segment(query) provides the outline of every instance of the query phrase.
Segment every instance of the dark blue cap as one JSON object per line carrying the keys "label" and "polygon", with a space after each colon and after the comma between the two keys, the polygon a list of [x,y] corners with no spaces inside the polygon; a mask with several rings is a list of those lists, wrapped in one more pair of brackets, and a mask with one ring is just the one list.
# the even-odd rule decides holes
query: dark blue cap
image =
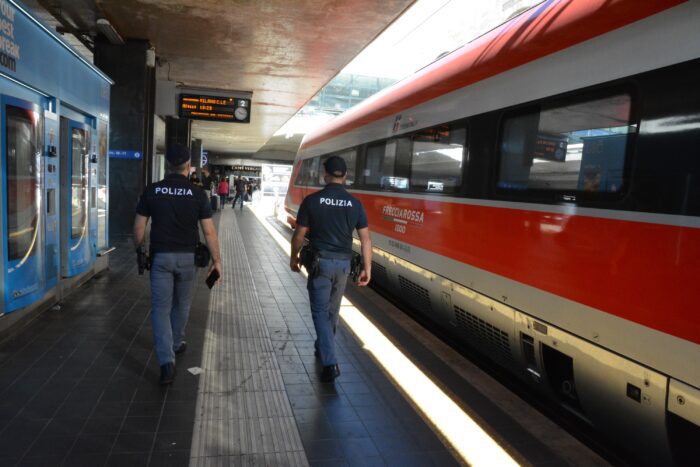
{"label": "dark blue cap", "polygon": [[345,160],[338,156],[330,156],[324,163],[324,167],[327,173],[333,176],[338,178],[342,177],[346,174],[347,168]]}
{"label": "dark blue cap", "polygon": [[188,148],[182,145],[178,144],[172,144],[167,148],[166,155],[166,159],[171,166],[178,166],[183,164],[190,160],[190,152]]}

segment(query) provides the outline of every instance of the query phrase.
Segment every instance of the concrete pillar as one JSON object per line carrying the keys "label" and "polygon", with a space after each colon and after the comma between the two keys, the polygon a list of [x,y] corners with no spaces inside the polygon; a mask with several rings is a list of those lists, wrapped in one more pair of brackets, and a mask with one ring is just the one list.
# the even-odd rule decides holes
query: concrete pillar
{"label": "concrete pillar", "polygon": [[140,153],[142,158],[126,159],[110,158],[109,189],[110,197],[109,230],[111,238],[115,239],[119,236],[130,235],[132,231],[136,204],[151,175],[153,151],[153,134],[155,99],[155,70],[146,65],[146,51],[151,47],[147,40],[129,40],[123,46],[97,42],[95,46],[94,63],[115,81],[111,91],[110,128],[109,150],[134,151]]}
{"label": "concrete pillar", "polygon": [[177,143],[190,148],[191,144],[191,120],[178,118],[168,116],[170,117],[166,117],[166,148],[172,144]]}

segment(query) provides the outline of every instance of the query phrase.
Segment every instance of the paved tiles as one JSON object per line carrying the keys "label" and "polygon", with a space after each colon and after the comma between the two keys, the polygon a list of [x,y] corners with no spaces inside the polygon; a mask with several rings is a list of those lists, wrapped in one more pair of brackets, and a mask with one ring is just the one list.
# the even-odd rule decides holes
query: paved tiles
{"label": "paved tiles", "polygon": [[[159,368],[153,353],[149,316],[150,300],[147,277],[137,275],[133,247],[124,241],[110,259],[110,269],[81,287],[61,304],[61,308],[45,312],[0,344],[0,465],[59,465],[74,466],[119,465],[188,465],[198,382],[196,378],[180,373],[174,386],[162,389],[158,384]],[[206,287],[197,285],[188,332],[189,350],[178,362],[182,368],[200,363],[208,303]]]}
{"label": "paved tiles", "polygon": [[[270,240],[251,212],[228,211],[219,214],[220,234],[226,260],[226,277],[211,293],[203,283],[203,271],[197,280],[187,337],[189,350],[178,358],[178,374],[172,387],[161,388],[158,383],[159,369],[153,350],[149,315],[150,299],[147,275],[138,277],[130,243],[125,238],[110,258],[110,269],[81,287],[61,304],[60,310],[47,311],[0,343],[0,465],[132,465],[384,465],[397,463],[406,452],[431,464],[449,465],[454,459],[346,331],[339,331],[339,359],[343,373],[335,385],[318,382],[319,365],[313,355],[314,330],[310,317],[304,278],[289,271],[287,257]],[[196,377],[185,370],[201,366],[205,372]]]}

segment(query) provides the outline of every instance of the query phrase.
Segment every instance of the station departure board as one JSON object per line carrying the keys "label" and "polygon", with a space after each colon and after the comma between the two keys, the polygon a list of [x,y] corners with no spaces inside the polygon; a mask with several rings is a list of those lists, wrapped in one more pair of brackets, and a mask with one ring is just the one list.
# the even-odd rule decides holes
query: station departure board
{"label": "station departure board", "polygon": [[242,123],[250,123],[250,99],[239,98],[233,97],[180,94],[179,115],[182,118],[206,120]]}

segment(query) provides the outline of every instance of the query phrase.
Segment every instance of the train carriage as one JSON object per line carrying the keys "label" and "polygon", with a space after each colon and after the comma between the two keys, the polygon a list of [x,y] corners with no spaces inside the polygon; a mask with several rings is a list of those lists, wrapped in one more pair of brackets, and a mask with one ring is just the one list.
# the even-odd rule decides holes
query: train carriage
{"label": "train carriage", "polygon": [[375,250],[373,281],[607,435],[651,463],[690,463],[697,458],[700,435],[700,317],[695,284],[700,274],[700,46],[700,3],[672,0],[648,1],[546,1],[355,107],[304,138],[296,159],[285,205],[292,225],[302,197],[322,187],[322,160],[336,154],[348,161],[348,188],[367,208]]}

